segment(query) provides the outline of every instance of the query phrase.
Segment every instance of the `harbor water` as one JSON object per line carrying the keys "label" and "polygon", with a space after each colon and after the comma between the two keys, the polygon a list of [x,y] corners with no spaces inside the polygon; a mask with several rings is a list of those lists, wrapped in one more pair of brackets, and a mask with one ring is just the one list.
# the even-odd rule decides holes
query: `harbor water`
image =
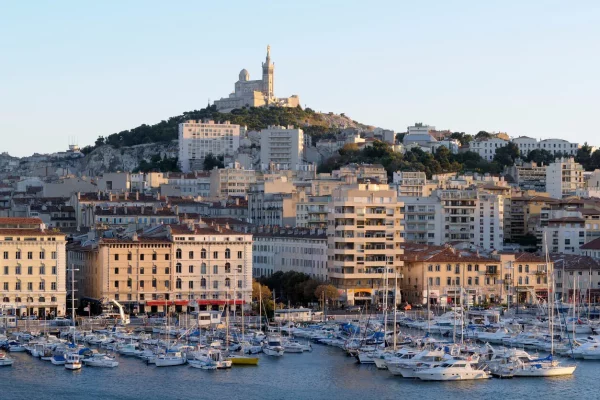
{"label": "harbor water", "polygon": [[599,399],[600,361],[579,361],[574,376],[551,378],[516,378],[508,380],[494,379],[474,381],[444,382],[426,382],[395,377],[385,370],[378,370],[372,365],[360,365],[338,348],[313,344],[313,353],[287,354],[277,359],[262,355],[258,366],[234,367],[228,370],[205,371],[184,366],[161,368],[147,364],[136,358],[118,356],[119,366],[113,369],[85,367],[78,371],[72,371],[32,357],[24,353],[9,353],[16,363],[12,366],[0,368],[0,400],[52,400],[61,399],[110,400],[223,399],[361,399],[435,399],[454,400],[495,398],[500,399]]}

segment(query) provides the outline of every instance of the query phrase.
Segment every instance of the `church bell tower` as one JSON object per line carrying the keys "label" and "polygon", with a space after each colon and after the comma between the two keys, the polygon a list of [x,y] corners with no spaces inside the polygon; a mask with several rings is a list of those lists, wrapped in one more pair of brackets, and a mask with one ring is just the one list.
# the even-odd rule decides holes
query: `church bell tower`
{"label": "church bell tower", "polygon": [[267,46],[267,53],[265,62],[262,65],[263,72],[262,79],[262,90],[263,94],[269,98],[269,99],[274,98],[274,65],[271,61],[270,52],[270,46]]}

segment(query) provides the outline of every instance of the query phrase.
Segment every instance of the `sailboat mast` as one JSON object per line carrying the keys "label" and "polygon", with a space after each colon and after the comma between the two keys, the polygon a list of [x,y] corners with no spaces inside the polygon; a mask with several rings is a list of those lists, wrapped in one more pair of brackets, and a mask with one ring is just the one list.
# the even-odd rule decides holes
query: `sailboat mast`
{"label": "sailboat mast", "polygon": [[393,348],[395,352],[397,348],[397,335],[396,331],[397,321],[397,283],[398,273],[396,269],[395,274],[394,296],[394,304],[393,308],[394,312],[394,317],[393,322],[394,320],[393,333]]}

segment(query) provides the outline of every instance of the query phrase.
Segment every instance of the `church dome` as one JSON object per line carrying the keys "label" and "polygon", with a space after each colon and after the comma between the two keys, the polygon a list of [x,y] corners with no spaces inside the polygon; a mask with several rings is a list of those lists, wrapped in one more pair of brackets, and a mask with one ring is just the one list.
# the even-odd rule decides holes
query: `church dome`
{"label": "church dome", "polygon": [[239,74],[239,81],[249,81],[249,74],[247,70],[246,69],[242,69]]}

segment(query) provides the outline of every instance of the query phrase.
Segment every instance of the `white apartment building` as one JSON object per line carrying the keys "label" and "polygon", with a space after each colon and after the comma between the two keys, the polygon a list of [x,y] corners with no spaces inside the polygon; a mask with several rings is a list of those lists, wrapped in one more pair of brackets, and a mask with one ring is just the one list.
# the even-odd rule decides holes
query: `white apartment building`
{"label": "white apartment building", "polygon": [[220,124],[213,121],[189,120],[179,124],[179,130],[178,134],[179,144],[179,160],[182,171],[186,172],[203,169],[203,165],[204,159],[208,154],[232,156],[238,150],[240,142],[240,126],[227,122]]}
{"label": "white apartment building", "polygon": [[552,198],[562,199],[564,196],[575,195],[579,189],[584,189],[585,185],[583,177],[583,167],[574,161],[574,158],[562,158],[557,160],[546,168],[546,190]]}
{"label": "white apartment building", "polygon": [[269,276],[278,271],[286,272],[293,271],[304,273],[318,280],[327,281],[328,277],[327,268],[327,237],[324,230],[308,229],[278,229],[254,233],[253,254],[253,277]]}
{"label": "white apartment building", "polygon": [[406,196],[399,196],[398,200],[404,204],[403,210],[404,216],[402,223],[404,228],[402,233],[405,242],[411,242],[430,245],[441,245],[446,242],[442,233],[442,209],[440,199],[436,196],[419,197],[408,195]]}
{"label": "white apartment building", "polygon": [[328,269],[330,282],[337,287],[340,294],[339,300],[349,305],[379,303],[386,297],[389,304],[393,304],[394,288],[393,284],[395,273],[401,272],[403,251],[401,247],[402,240],[402,203],[398,201],[396,191],[383,184],[358,184],[338,187],[334,192],[329,214],[329,223],[327,231],[328,241]]}
{"label": "white apartment building", "polygon": [[514,144],[519,148],[520,154],[524,157],[526,157],[530,151],[540,148],[538,146],[538,141],[534,138],[529,137],[525,136],[519,136],[521,137],[512,138],[511,141]]}
{"label": "white apartment building", "polygon": [[492,161],[495,155],[496,150],[507,145],[510,141],[497,137],[487,139],[479,140],[474,140],[469,143],[469,150],[478,154],[484,159],[488,161]]}
{"label": "white apartment building", "polygon": [[580,146],[576,143],[572,143],[566,140],[562,139],[543,139],[538,144],[538,148],[546,150],[556,155],[558,153],[563,155],[566,153],[571,156],[575,156]]}
{"label": "white apartment building", "polygon": [[204,171],[195,171],[190,173],[170,173],[168,177],[168,184],[161,186],[161,193],[165,195],[178,196],[176,195],[198,197],[196,196],[207,197],[211,195],[211,177],[210,172]]}
{"label": "white apartment building", "polygon": [[48,231],[40,218],[0,218],[0,253],[4,255],[0,279],[0,292],[2,299],[0,306],[2,313],[12,313],[18,315],[36,315],[40,317],[47,315],[64,316],[66,311],[66,255],[65,250],[66,242],[65,235],[57,231]]}
{"label": "white apartment building", "polygon": [[476,217],[475,244],[481,248],[487,250],[503,250],[504,211],[504,205],[505,199],[502,195],[483,193],[479,192],[477,197],[478,209]]}
{"label": "white apartment building", "polygon": [[548,225],[542,228],[543,235],[542,240],[542,249],[547,248],[550,253],[574,254],[580,254],[580,247],[585,244],[585,238],[586,234],[585,221],[580,212],[574,211],[558,210],[550,211],[550,217],[548,221]]}
{"label": "white apartment building", "polygon": [[238,162],[223,169],[213,169],[210,173],[210,195],[214,198],[226,198],[230,196],[242,196],[246,195],[251,184],[256,183],[256,171],[242,168]]}
{"label": "white apartment building", "polygon": [[435,126],[431,126],[420,123],[415,123],[415,125],[413,126],[408,126],[407,129],[407,134],[410,135],[416,134],[425,135],[429,135],[430,131],[435,131]]}
{"label": "white apartment building", "polygon": [[298,170],[303,163],[304,141],[304,134],[302,130],[291,126],[286,127],[278,126],[269,126],[268,128],[261,131],[260,140],[261,149],[260,154],[261,165],[264,170],[269,169],[269,164],[273,163],[283,168],[280,169]]}

